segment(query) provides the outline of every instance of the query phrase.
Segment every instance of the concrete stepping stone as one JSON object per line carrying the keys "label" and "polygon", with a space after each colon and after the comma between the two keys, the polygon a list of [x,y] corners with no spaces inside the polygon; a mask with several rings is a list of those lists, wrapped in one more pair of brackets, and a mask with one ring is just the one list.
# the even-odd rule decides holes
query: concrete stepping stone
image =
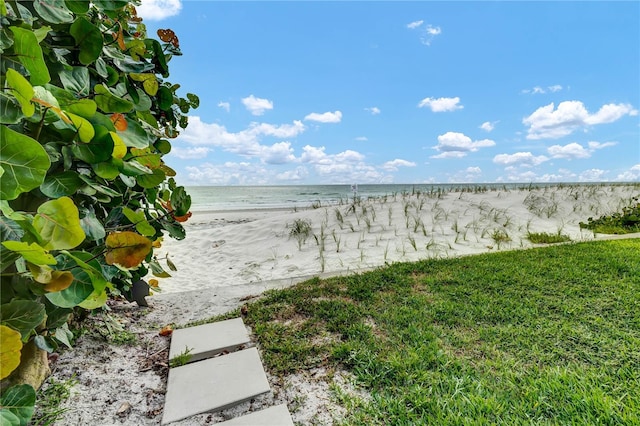
{"label": "concrete stepping stone", "polygon": [[295,426],[285,403],[259,411],[253,412],[249,414],[232,419],[217,424],[223,426]]}
{"label": "concrete stepping stone", "polygon": [[258,350],[254,347],[233,353],[170,369],[168,379],[164,411],[162,422],[163,425],[202,413],[222,410],[236,405],[270,391],[270,387],[259,356]]}
{"label": "concrete stepping stone", "polygon": [[212,357],[225,351],[234,351],[243,345],[250,343],[250,336],[241,318],[236,318],[228,320],[181,329],[174,330],[172,334],[169,356],[169,360],[183,353],[188,349],[191,357],[189,362],[193,362]]}

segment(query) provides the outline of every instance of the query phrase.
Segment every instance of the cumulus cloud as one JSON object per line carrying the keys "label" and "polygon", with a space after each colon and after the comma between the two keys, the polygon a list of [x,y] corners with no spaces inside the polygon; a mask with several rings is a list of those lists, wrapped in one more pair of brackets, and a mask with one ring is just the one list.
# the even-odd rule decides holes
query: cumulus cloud
{"label": "cumulus cloud", "polygon": [[295,160],[290,143],[282,141],[271,145],[263,145],[260,140],[264,137],[287,138],[295,137],[305,131],[305,125],[300,121],[295,121],[291,124],[275,125],[267,123],[251,123],[247,129],[237,132],[230,132],[223,126],[216,123],[205,123],[197,116],[191,116],[189,120],[189,126],[179,135],[181,140],[196,146],[216,146],[227,152],[239,155],[248,158],[260,158],[262,162],[272,164],[281,164]]}
{"label": "cumulus cloud", "polygon": [[342,114],[340,110],[334,112],[316,113],[311,113],[305,116],[304,120],[308,121],[312,121],[324,123],[337,123],[341,122]]}
{"label": "cumulus cloud", "polygon": [[364,109],[372,114],[370,115],[377,115],[381,113],[381,110],[377,107],[371,107],[370,108],[366,108]]}
{"label": "cumulus cloud", "polygon": [[576,159],[587,158],[591,157],[592,153],[597,150],[616,145],[616,142],[609,142],[601,143],[593,141],[588,143],[588,147],[586,148],[579,144],[574,142],[563,146],[559,145],[553,145],[547,149],[548,154],[553,158],[569,159],[567,160]]}
{"label": "cumulus cloud", "polygon": [[460,99],[459,97],[449,98],[441,97],[443,98],[435,98],[427,97],[422,100],[418,105],[419,108],[425,107],[429,107],[433,112],[446,112],[458,110],[463,108],[463,105],[459,105]]}
{"label": "cumulus cloud", "polygon": [[294,169],[295,170],[290,170],[280,173],[276,174],[276,179],[280,181],[290,182],[291,181],[301,181],[305,179],[309,174],[308,170],[304,167],[301,166]]}
{"label": "cumulus cloud", "polygon": [[136,6],[137,14],[146,21],[159,21],[169,17],[178,15],[182,7],[182,3],[181,0],[142,0],[141,6]]}
{"label": "cumulus cloud", "polygon": [[256,98],[253,94],[241,100],[245,106],[247,110],[251,112],[252,115],[258,116],[263,115],[266,110],[273,110],[273,102],[267,99],[261,98]]}
{"label": "cumulus cloud", "polygon": [[222,101],[218,103],[217,106],[222,108],[226,110],[228,113],[230,110],[230,103],[228,102],[222,102]]}
{"label": "cumulus cloud", "polygon": [[473,141],[471,138],[462,133],[454,132],[449,132],[438,136],[438,145],[432,147],[441,153],[431,157],[434,158],[460,158],[465,156],[470,152],[475,152],[482,148],[494,146],[495,142],[489,139],[485,139]]}
{"label": "cumulus cloud", "polygon": [[392,171],[397,171],[399,167],[415,167],[417,163],[401,159],[394,159],[394,160],[386,162],[382,165],[382,168],[387,171],[391,172]]}
{"label": "cumulus cloud", "polygon": [[549,160],[549,158],[543,155],[538,156],[534,156],[531,152],[519,152],[512,154],[499,154],[494,157],[493,162],[497,164],[504,165],[515,165],[532,166],[536,166],[540,164]]}
{"label": "cumulus cloud", "polygon": [[556,110],[554,102],[539,108],[529,116],[523,119],[523,124],[529,126],[527,139],[537,140],[538,139],[555,139],[566,136],[579,129],[594,125],[609,123],[616,121],[626,115],[635,116],[638,114],[638,110],[634,109],[630,104],[608,104],[601,107],[600,110],[593,114],[589,113],[582,102],[578,101],[565,101],[560,103]]}
{"label": "cumulus cloud", "polygon": [[189,148],[173,147],[170,154],[171,155],[181,159],[201,159],[206,157],[210,149],[206,147],[195,147]]}
{"label": "cumulus cloud", "polygon": [[267,169],[259,164],[248,162],[227,162],[223,164],[216,164],[206,163],[196,166],[187,166],[186,168],[188,179],[197,184],[226,185],[264,185],[270,183],[271,176],[271,172]]}
{"label": "cumulus cloud", "polygon": [[411,29],[415,29],[421,26],[424,22],[423,20],[417,20],[419,21],[414,21],[408,24],[407,23],[407,28]]}
{"label": "cumulus cloud", "polygon": [[495,125],[499,122],[497,121],[492,122],[486,121],[479,126],[479,128],[488,132],[490,132],[494,130],[495,129]]}
{"label": "cumulus cloud", "polygon": [[303,148],[303,152],[300,159],[303,163],[308,163],[313,169],[324,181],[332,183],[351,183],[356,182],[360,183],[367,182],[372,183],[376,182],[383,183],[387,183],[392,181],[392,176],[386,175],[382,173],[374,167],[365,163],[365,156],[358,152],[352,150],[348,150],[335,154],[329,154],[325,152],[325,147],[315,147],[307,145]]}
{"label": "cumulus cloud", "polygon": [[616,177],[616,180],[626,182],[636,182],[640,181],[640,163],[633,166],[628,170],[620,174]]}
{"label": "cumulus cloud", "polygon": [[481,176],[482,172],[481,168],[476,166],[471,166],[459,171],[449,178],[449,183],[469,183],[474,182]]}
{"label": "cumulus cloud", "polygon": [[600,169],[590,169],[582,172],[579,176],[579,181],[584,182],[600,182],[604,180],[606,175],[607,171]]}

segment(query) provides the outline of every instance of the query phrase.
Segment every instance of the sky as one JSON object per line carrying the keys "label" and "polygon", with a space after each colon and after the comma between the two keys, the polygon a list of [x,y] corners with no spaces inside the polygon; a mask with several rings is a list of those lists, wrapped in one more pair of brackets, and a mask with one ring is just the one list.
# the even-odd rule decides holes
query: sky
{"label": "sky", "polygon": [[333,1],[229,2],[198,0],[143,0],[138,9],[150,36],[156,38],[156,30],[170,28],[177,34],[183,55],[171,58],[169,82],[181,84],[178,94],[195,93],[200,97],[200,107],[189,112],[189,124],[173,142],[173,151],[165,157],[168,165],[176,170],[180,185],[284,185],[291,184],[444,183],[640,181],[640,2],[399,2]]}

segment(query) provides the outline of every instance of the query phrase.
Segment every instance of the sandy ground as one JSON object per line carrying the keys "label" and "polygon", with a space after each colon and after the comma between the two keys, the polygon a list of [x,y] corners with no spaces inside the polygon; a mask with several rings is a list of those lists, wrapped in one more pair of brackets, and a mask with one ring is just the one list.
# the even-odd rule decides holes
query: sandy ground
{"label": "sandy ground", "polygon": [[[166,240],[156,254],[163,266],[167,256],[178,268],[170,278],[159,279],[162,292],[147,298],[150,308],[141,308],[126,302],[112,303],[109,315],[90,318],[103,330],[109,325],[126,329],[136,335],[137,344],[119,346],[107,343],[104,337],[95,334],[82,337],[73,349],[64,351],[53,364],[52,381],[76,380],[71,396],[62,406],[66,411],[56,425],[151,425],[160,423],[166,385],[168,337],[159,336],[158,331],[166,324],[184,324],[227,312],[257,297],[266,290],[286,287],[311,277],[354,273],[372,269],[388,263],[411,261],[432,257],[460,256],[502,250],[525,249],[533,246],[527,239],[528,232],[563,233],[575,241],[610,238],[580,229],[579,222],[617,211],[630,203],[632,197],[640,195],[640,188],[636,186],[571,186],[509,191],[394,194],[374,199],[362,199],[357,203],[306,209],[196,212],[186,225],[187,237],[184,241]],[[264,406],[286,402],[297,424],[331,424],[344,410],[334,403],[329,387],[333,383],[350,392],[357,392],[347,374],[338,373],[330,379],[324,371],[309,371],[302,375],[269,377],[273,390],[271,394],[222,413],[198,415],[175,425],[197,425],[212,424]],[[306,239],[292,231],[292,227],[308,223],[311,229]]]}

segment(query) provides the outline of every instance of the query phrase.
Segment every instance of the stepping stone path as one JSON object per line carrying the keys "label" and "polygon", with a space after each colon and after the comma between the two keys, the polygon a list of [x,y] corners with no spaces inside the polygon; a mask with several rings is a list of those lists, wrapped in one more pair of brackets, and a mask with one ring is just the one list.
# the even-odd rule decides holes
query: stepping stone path
{"label": "stepping stone path", "polygon": [[[187,352],[191,356],[188,363],[178,367],[170,368],[162,424],[164,425],[206,412],[214,412],[232,407],[271,391],[257,348],[246,346],[250,344],[250,338],[241,318],[237,318],[220,322],[176,330],[173,332],[169,354],[169,360]],[[271,425],[294,426],[286,405],[282,404],[223,422],[218,424],[227,426],[258,425]]]}

